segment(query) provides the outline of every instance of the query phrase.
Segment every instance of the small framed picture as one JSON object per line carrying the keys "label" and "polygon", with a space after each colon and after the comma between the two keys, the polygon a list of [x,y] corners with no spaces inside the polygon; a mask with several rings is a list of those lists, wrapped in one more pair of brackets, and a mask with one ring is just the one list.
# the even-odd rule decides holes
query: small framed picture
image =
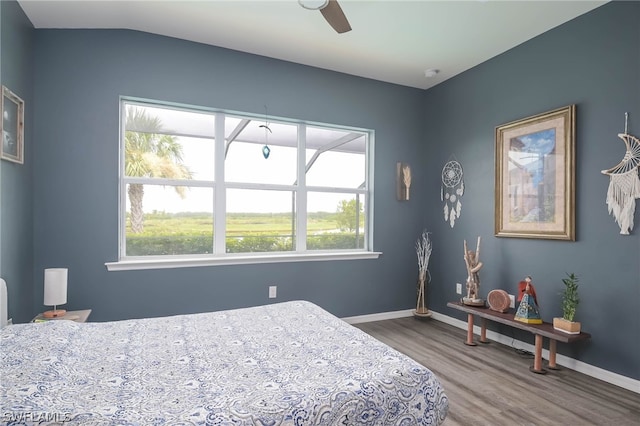
{"label": "small framed picture", "polygon": [[10,161],[21,164],[24,162],[24,101],[6,87],[2,85],[2,100],[1,105],[2,119],[1,123],[2,143],[0,151],[1,158]]}

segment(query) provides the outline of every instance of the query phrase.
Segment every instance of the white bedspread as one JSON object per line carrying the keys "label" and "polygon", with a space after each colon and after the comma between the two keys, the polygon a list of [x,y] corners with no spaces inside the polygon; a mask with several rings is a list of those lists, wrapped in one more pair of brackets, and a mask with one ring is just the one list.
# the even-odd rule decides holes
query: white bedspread
{"label": "white bedspread", "polygon": [[251,308],[201,314],[101,323],[78,323],[67,321],[12,325],[1,330],[0,405],[3,422],[19,421],[29,425],[38,421],[70,420],[70,424],[103,425],[437,425],[444,421],[448,408],[448,400],[437,378],[425,367],[309,302],[296,301]]}

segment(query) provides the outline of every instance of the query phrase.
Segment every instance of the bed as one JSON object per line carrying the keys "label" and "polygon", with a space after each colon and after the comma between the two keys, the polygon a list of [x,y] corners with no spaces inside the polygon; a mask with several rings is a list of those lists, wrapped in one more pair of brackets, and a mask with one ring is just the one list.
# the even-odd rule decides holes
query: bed
{"label": "bed", "polygon": [[26,423],[68,421],[72,424],[97,425],[437,425],[443,422],[448,410],[448,400],[438,379],[427,368],[309,302],[295,301],[250,308],[190,315],[84,324],[67,321],[10,325],[1,329],[0,404],[4,421],[17,420]]}

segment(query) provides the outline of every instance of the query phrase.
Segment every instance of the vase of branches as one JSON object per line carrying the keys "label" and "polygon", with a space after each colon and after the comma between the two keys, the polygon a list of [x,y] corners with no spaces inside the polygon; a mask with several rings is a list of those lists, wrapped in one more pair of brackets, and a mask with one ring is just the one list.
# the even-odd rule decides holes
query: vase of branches
{"label": "vase of branches", "polygon": [[425,317],[431,317],[432,313],[427,309],[425,298],[426,284],[428,283],[429,275],[428,266],[432,248],[430,237],[428,232],[426,230],[422,232],[421,236],[416,243],[416,251],[418,263],[417,301],[416,309],[414,312],[414,316]]}

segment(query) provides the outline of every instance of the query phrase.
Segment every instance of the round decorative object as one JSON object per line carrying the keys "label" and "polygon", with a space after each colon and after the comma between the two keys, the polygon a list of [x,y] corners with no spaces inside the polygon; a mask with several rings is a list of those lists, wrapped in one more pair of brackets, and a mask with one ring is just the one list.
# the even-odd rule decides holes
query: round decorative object
{"label": "round decorative object", "polygon": [[462,177],[463,172],[460,163],[456,161],[449,161],[444,165],[442,172],[442,180],[445,186],[450,188],[458,185]]}
{"label": "round decorative object", "polygon": [[505,290],[497,289],[489,292],[487,297],[487,301],[490,309],[499,312],[508,312],[510,305],[510,299],[508,294]]}

